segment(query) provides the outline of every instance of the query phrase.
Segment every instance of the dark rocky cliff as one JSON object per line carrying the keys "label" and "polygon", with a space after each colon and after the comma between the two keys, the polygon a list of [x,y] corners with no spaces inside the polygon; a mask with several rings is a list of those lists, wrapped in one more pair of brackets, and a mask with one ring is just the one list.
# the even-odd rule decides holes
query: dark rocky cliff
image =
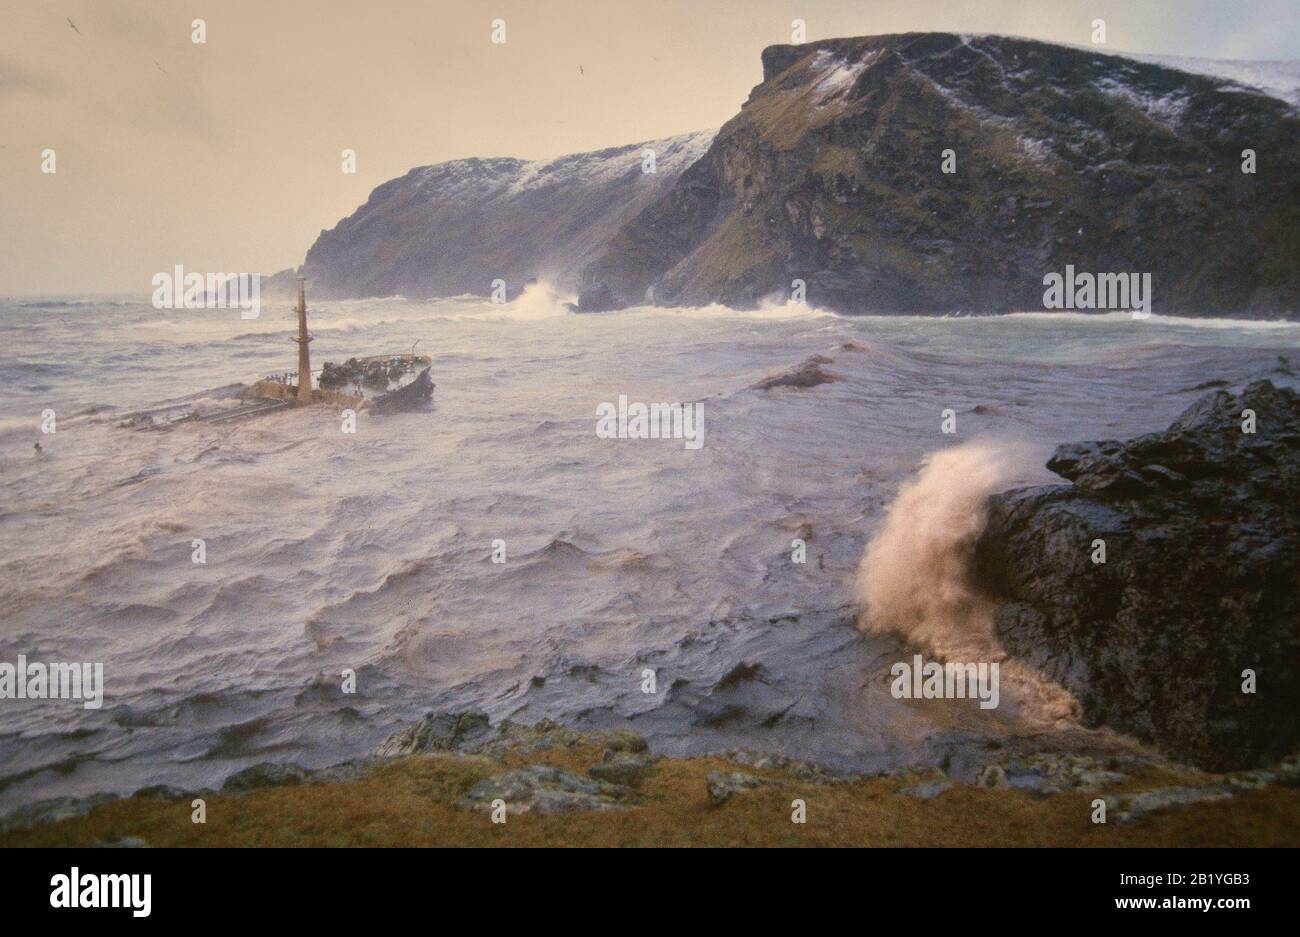
{"label": "dark rocky cliff", "polygon": [[[846,312],[1004,311],[1042,308],[1043,276],[1073,263],[1079,271],[1151,273],[1156,313],[1272,315],[1300,313],[1300,118],[1291,104],[1228,81],[1086,50],[1010,38],[908,34],[772,47],[763,52],[764,78],[736,117],[723,126],[707,153],[620,231],[584,275],[588,294],[603,293],[602,305],[627,305],[652,296],[659,304],[753,304],[768,296],[789,297],[794,278],[806,280],[808,302]],[[1256,150],[1258,172],[1242,173],[1242,149]],[[956,173],[941,173],[941,153],[950,148],[956,155]]]}
{"label": "dark rocky cliff", "polygon": [[[723,129],[542,161],[469,159],[418,168],[378,187],[356,212],[319,237],[304,261],[314,295],[427,297],[490,292],[492,280],[504,278],[512,295],[532,276],[582,291],[582,309],[596,311],[652,301],[666,306],[720,302],[740,308],[790,296],[794,279],[805,280],[808,303],[848,313],[994,312],[1043,308],[1043,275],[1074,265],[1078,272],[1151,274],[1154,313],[1264,317],[1300,315],[1300,111],[1293,102],[1229,80],[1092,51],[1027,40],[932,33],[829,40],[763,50],[763,81]],[[641,172],[641,151],[655,149],[658,173]],[[1244,149],[1256,152],[1256,173],[1241,172]],[[942,172],[944,150],[955,156],[955,173]],[[292,289],[291,274],[268,285]]]}
{"label": "dark rocky cliff", "polygon": [[[1060,447],[1047,466],[1074,484],[1013,490],[991,498],[987,526],[976,546],[977,575],[988,591],[1004,600],[995,613],[995,633],[1009,653],[1032,664],[1076,694],[1089,724],[1110,726],[1152,743],[1181,760],[1214,770],[1251,766],[1287,755],[1300,746],[1300,394],[1261,380],[1235,395],[1221,390],[1192,405],[1168,430],[1131,440],[1068,444]],[[1243,693],[1244,670],[1255,671],[1256,692]],[[1245,410],[1255,413],[1255,433],[1242,432]],[[1105,542],[1105,563],[1094,563],[1095,539]]]}
{"label": "dark rocky cliff", "polygon": [[[503,158],[461,160],[417,168],[376,188],[365,204],[331,230],[322,232],[307,254],[304,266],[315,296],[348,297],[399,295],[415,298],[490,293],[493,279],[504,279],[511,298],[533,277],[550,279],[560,285],[576,286],[576,273],[599,253],[618,228],[669,186],[707,147],[713,132],[704,132],[540,161]],[[642,172],[643,151],[648,148],[655,152],[655,173]]]}

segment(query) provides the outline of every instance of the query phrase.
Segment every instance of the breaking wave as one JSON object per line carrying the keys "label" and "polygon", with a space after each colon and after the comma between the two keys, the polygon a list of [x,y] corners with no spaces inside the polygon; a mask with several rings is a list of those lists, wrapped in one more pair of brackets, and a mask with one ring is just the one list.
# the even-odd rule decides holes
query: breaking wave
{"label": "breaking wave", "polygon": [[765,298],[755,308],[745,309],[735,308],[717,303],[700,306],[635,306],[621,311],[628,312],[634,311],[659,315],[707,319],[716,318],[751,320],[775,320],[837,317],[837,313],[805,303],[786,302],[780,298]]}
{"label": "breaking wave", "polygon": [[576,296],[564,294],[551,283],[542,281],[529,284],[517,298],[502,306],[498,315],[513,321],[529,321],[569,315],[570,311],[566,304],[578,301]]}
{"label": "breaking wave", "polygon": [[972,443],[928,455],[917,478],[902,487],[887,512],[881,531],[868,545],[860,564],[857,582],[858,599],[865,607],[857,626],[866,633],[892,632],[946,660],[1000,661],[1003,692],[1022,720],[1046,726],[1077,722],[1080,705],[1069,692],[1021,661],[1008,658],[993,632],[994,601],[973,586],[971,574],[974,546],[986,523],[986,498],[1020,476],[1030,461],[1024,445]]}
{"label": "breaking wave", "polygon": [[1012,478],[1026,459],[1018,447],[985,443],[971,443],[927,455],[918,477],[904,485],[889,508],[880,532],[868,543],[857,576],[858,597],[865,607],[858,626],[868,633],[895,632],[944,656],[966,653],[981,656],[998,649],[991,630],[993,603],[971,586],[969,569],[973,547],[985,524],[985,500]]}

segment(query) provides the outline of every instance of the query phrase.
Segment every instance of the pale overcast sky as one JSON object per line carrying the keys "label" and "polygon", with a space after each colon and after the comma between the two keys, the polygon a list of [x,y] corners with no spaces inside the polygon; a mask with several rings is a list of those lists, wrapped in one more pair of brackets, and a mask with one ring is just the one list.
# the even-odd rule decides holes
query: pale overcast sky
{"label": "pale overcast sky", "polygon": [[[149,291],[152,274],[182,264],[193,271],[270,272],[298,263],[318,233],[355,209],[375,186],[418,165],[469,156],[547,157],[718,126],[734,114],[760,76],[759,54],[764,46],[789,41],[791,19],[806,20],[808,39],[925,30],[1004,33],[1086,45],[1094,18],[1106,19],[1109,50],[1242,59],[1300,59],[1300,0],[743,0],[345,0],[0,0],[0,295]],[[507,44],[490,43],[491,20],[506,19]],[[41,150],[56,150],[57,173],[41,174]],[[341,173],[341,150],[357,151],[357,173]],[[207,43],[191,42],[191,21],[206,20]]]}

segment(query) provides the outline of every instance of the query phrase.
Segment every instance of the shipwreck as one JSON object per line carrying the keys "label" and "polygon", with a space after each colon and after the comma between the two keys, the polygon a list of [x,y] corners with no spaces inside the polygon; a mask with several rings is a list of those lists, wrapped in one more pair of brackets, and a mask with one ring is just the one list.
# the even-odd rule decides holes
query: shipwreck
{"label": "shipwreck", "polygon": [[431,376],[432,358],[414,353],[414,345],[410,352],[349,358],[339,365],[327,360],[318,372],[312,371],[309,346],[314,337],[308,332],[304,277],[299,276],[297,307],[298,332],[293,340],[298,346],[298,370],[269,375],[251,384],[236,383],[161,402],[153,407],[125,415],[118,426],[150,430],[165,429],[192,422],[218,423],[239,421],[294,407],[323,405],[381,414],[428,409],[435,386]]}

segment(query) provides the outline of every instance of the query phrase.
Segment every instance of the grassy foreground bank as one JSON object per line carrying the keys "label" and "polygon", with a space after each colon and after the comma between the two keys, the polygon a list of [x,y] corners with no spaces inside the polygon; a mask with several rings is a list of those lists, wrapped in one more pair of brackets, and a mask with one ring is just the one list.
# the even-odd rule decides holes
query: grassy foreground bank
{"label": "grassy foreground bank", "polygon": [[[457,803],[476,784],[506,769],[542,764],[581,774],[602,759],[601,746],[549,750],[497,760],[456,754],[416,755],[382,762],[365,776],[346,782],[271,787],[242,794],[212,794],[206,797],[207,823],[192,823],[190,800],[125,799],[106,804],[83,816],[0,835],[0,846],[81,846],[132,838],[153,846],[1175,846],[1300,846],[1300,787],[1279,785],[1243,791],[1226,800],[1191,804],[1150,813],[1130,824],[1090,822],[1094,798],[1195,782],[1195,778],[1158,768],[1102,793],[1068,792],[1038,798],[1024,791],[956,785],[927,800],[901,793],[917,778],[891,777],[821,784],[783,772],[736,765],[720,758],[660,759],[624,809],[560,813],[524,812],[495,824],[487,813],[464,809]],[[708,774],[739,771],[771,783],[715,803],[709,793]],[[796,824],[790,819],[795,798],[806,802],[806,823]]]}

